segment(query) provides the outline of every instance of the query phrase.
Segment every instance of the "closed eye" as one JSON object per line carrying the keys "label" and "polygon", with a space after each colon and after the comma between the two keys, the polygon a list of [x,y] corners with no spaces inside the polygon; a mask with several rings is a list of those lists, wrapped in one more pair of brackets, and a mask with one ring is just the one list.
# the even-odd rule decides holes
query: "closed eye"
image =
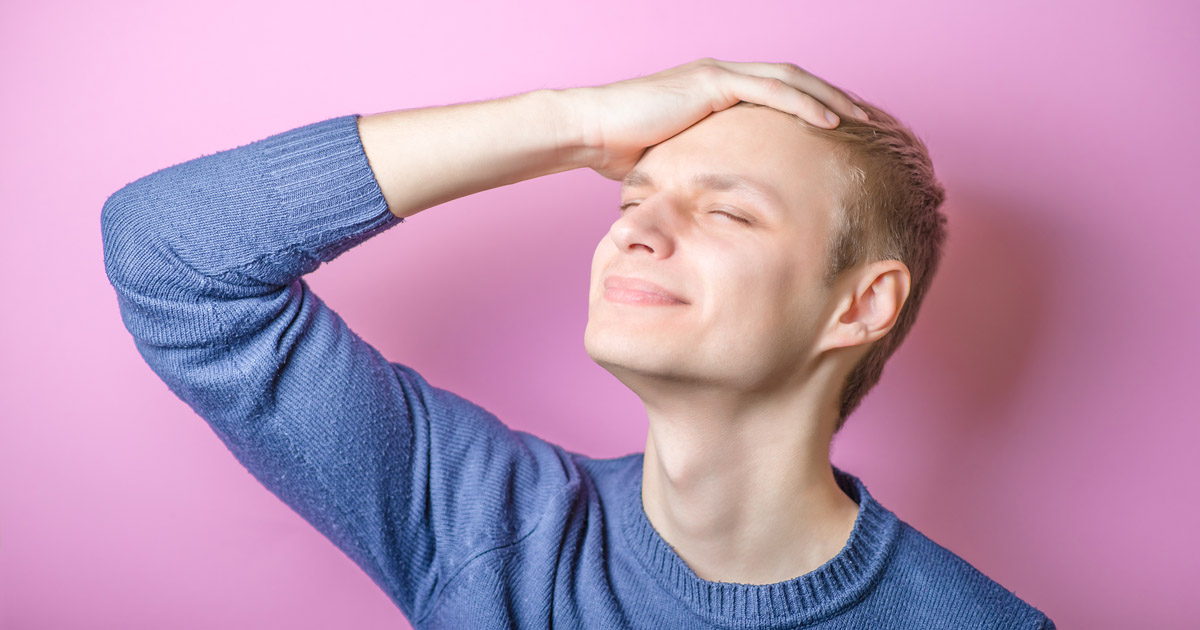
{"label": "closed eye", "polygon": [[748,220],[728,212],[720,211],[715,211],[712,213],[723,215],[731,218],[736,221],[747,224],[751,222]]}
{"label": "closed eye", "polygon": [[[713,211],[712,214],[723,215],[735,221],[745,224],[751,224],[752,222],[746,219],[725,211]],[[623,204],[618,207],[620,212],[624,213],[625,210],[631,206],[637,205],[637,201]]]}

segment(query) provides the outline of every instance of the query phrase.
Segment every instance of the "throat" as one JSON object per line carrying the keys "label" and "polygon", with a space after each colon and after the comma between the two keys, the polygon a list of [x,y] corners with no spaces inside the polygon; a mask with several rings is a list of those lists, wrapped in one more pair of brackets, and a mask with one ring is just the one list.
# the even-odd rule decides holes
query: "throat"
{"label": "throat", "polygon": [[652,437],[648,439],[643,468],[642,501],[647,517],[657,532],[702,580],[751,584],[767,584],[790,580],[816,569],[839,554],[847,544],[859,513],[859,505],[841,490],[834,477],[827,450],[816,449],[801,456],[793,449],[787,457],[774,457],[770,445],[755,450],[750,457],[736,449],[662,453]]}

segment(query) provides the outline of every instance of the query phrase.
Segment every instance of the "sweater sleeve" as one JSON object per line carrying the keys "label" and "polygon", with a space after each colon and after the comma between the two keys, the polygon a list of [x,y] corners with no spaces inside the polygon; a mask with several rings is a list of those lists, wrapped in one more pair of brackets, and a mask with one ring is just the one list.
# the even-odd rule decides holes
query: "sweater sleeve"
{"label": "sweater sleeve", "polygon": [[410,619],[419,617],[457,570],[481,553],[507,544],[529,532],[565,477],[560,449],[508,428],[483,408],[429,383],[411,367],[386,361],[312,291],[302,277],[359,243],[404,221],[390,213],[358,137],[357,114],[308,125],[157,171],[123,187],[105,202],[101,214],[105,269],[117,295],[121,316],[142,357],[172,391],[202,417],[248,471],[362,567]]}

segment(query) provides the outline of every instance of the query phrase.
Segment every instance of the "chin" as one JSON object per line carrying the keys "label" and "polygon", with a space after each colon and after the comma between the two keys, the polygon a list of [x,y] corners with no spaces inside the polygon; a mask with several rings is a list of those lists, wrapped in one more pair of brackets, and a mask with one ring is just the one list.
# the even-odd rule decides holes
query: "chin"
{"label": "chin", "polygon": [[625,333],[603,330],[589,321],[584,337],[585,350],[593,361],[620,379],[622,373],[638,373],[661,374],[673,371],[676,367],[676,359],[661,342],[657,342],[647,338],[646,334],[640,334],[636,326],[621,329]]}

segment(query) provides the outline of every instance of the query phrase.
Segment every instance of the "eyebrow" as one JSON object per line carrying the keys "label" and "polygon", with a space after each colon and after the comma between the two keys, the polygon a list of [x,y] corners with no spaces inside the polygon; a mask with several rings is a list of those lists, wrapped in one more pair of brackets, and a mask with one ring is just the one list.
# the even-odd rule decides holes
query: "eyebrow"
{"label": "eyebrow", "polygon": [[[781,198],[773,188],[738,175],[727,173],[701,173],[694,176],[692,180],[692,185],[698,188],[716,191],[732,191],[751,195],[765,201],[772,206],[778,206],[781,202]],[[636,169],[627,174],[621,185],[622,189],[628,188],[655,187],[653,180],[646,172]]]}

